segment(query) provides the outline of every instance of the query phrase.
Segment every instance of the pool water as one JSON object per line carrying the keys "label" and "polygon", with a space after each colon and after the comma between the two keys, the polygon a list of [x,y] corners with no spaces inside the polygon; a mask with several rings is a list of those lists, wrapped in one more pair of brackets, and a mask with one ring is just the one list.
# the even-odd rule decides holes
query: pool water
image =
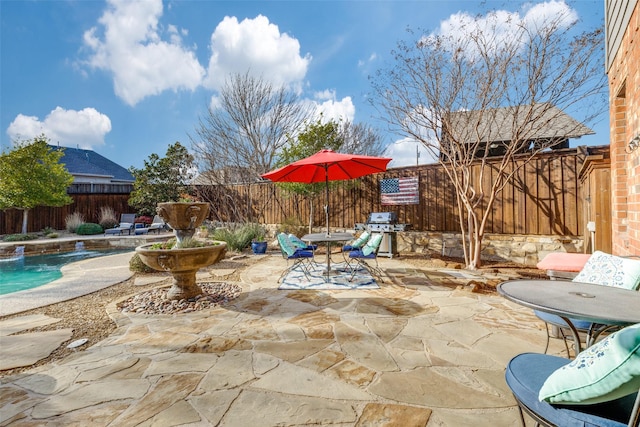
{"label": "pool water", "polygon": [[130,249],[118,249],[114,250],[104,250],[100,251],[82,250],[72,252],[42,255],[24,256],[18,256],[4,259],[0,259],[0,295],[6,294],[38,287],[60,278],[62,274],[60,270],[63,265],[73,262],[96,257],[126,252],[130,251]]}

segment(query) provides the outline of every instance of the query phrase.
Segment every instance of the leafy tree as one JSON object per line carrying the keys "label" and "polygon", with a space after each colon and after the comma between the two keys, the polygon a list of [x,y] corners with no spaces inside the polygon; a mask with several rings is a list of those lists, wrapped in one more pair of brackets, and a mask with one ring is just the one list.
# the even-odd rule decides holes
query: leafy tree
{"label": "leafy tree", "polygon": [[0,155],[0,209],[4,210],[12,208],[23,210],[22,233],[26,235],[29,210],[37,206],[50,206],[57,207],[69,204],[73,202],[72,198],[67,194],[67,187],[72,184],[74,178],[67,170],[64,164],[58,163],[64,152],[48,145],[48,139],[43,134],[30,141],[18,141],[13,150]]}
{"label": "leafy tree", "polygon": [[135,179],[134,187],[129,200],[129,205],[133,207],[142,215],[155,215],[157,204],[161,202],[177,201],[189,191],[190,184],[195,174],[194,158],[183,145],[178,142],[168,147],[165,157],[161,158],[153,152],[145,162],[143,169],[129,168]]}
{"label": "leafy tree", "polygon": [[[421,35],[408,42],[399,42],[393,66],[378,73],[374,83],[377,105],[387,112],[387,122],[400,133],[422,143],[438,160],[456,190],[459,222],[463,238],[463,247],[467,268],[474,269],[481,265],[481,249],[485,226],[491,215],[496,197],[518,172],[540,151],[567,144],[567,138],[582,134],[583,123],[567,121],[564,112],[579,114],[584,123],[592,122],[607,106],[602,29],[577,34],[575,29],[576,21],[567,10],[544,19],[517,22],[500,22],[500,14],[494,13],[462,23],[455,36],[437,34]],[[486,158],[496,155],[501,157],[501,163],[490,167]],[[538,137],[543,134],[548,136],[545,141]]]}
{"label": "leafy tree", "polygon": [[[316,123],[308,123],[296,139],[290,138],[287,146],[282,149],[276,166],[281,167],[293,162],[310,156],[323,149],[329,149],[338,151],[343,144],[343,136],[340,132],[340,127],[338,123],[331,121],[323,124],[319,118]],[[314,207],[313,201],[320,194],[324,193],[326,186],[324,182],[307,184],[301,183],[277,183],[278,186],[291,193],[301,195],[309,201],[310,210],[309,221],[309,233],[313,225]]]}
{"label": "leafy tree", "polygon": [[[358,124],[354,125],[350,122],[338,122],[331,120],[323,123],[321,116],[316,122],[306,123],[304,129],[294,138],[289,138],[288,145],[284,147],[278,157],[277,168],[310,156],[323,149],[330,149],[335,151],[376,156],[381,154],[384,150],[376,133],[367,126]],[[319,195],[324,194],[326,187],[326,182],[306,184],[302,183],[278,183],[277,185],[289,192],[301,195],[308,199],[310,207],[309,232],[313,226],[314,208],[314,201]]]}

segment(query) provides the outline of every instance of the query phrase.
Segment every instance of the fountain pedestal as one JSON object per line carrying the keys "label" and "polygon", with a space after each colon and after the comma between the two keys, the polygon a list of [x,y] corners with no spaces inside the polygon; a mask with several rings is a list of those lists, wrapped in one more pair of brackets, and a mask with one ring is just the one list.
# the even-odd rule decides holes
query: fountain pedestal
{"label": "fountain pedestal", "polygon": [[[226,242],[218,241],[210,241],[210,245],[195,247],[187,247],[167,249],[153,249],[154,243],[137,246],[136,251],[143,263],[156,270],[170,272],[173,277],[173,284],[168,293],[168,298],[177,300],[190,298],[200,295],[202,291],[196,282],[196,273],[199,269],[215,263],[222,259],[226,252]],[[209,210],[209,205],[205,203],[159,203],[157,210],[158,214],[173,228],[177,241],[176,245],[187,244],[187,239],[191,239],[196,229],[205,219]]]}

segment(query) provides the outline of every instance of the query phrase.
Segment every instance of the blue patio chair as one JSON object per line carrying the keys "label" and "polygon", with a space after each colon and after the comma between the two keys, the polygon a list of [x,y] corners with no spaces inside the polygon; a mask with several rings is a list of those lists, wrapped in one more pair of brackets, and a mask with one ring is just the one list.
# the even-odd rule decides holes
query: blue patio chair
{"label": "blue patio chair", "polygon": [[292,244],[297,248],[314,251],[316,250],[318,246],[316,245],[312,245],[308,244],[293,234],[288,234],[288,236]]}
{"label": "blue patio chair", "polygon": [[520,414],[521,426],[525,426],[523,411],[536,421],[537,425],[549,426],[614,427],[639,427],[638,405],[640,400],[640,393],[635,393],[607,402],[588,405],[558,405],[539,400],[539,392],[544,383],[551,374],[561,367],[571,363],[569,359],[551,355],[531,353],[524,353],[515,357],[509,362],[505,374],[505,379],[517,402]]}
{"label": "blue patio chair", "polygon": [[575,361],[553,355],[526,353],[516,356],[508,363],[505,373],[505,379],[514,396],[518,405],[522,425],[525,426],[523,411],[532,417],[538,425],[551,426],[577,426],[640,427],[640,323],[615,332],[600,342],[578,354]]}
{"label": "blue patio chair", "polygon": [[349,252],[353,250],[361,249],[365,245],[369,239],[371,235],[366,229],[355,239],[351,242],[343,246],[342,251],[345,252]]}
{"label": "blue patio chair", "polygon": [[287,260],[287,263],[292,260],[292,264],[285,269],[278,279],[278,283],[283,279],[285,275],[298,266],[300,266],[307,279],[310,280],[310,271],[309,269],[311,261],[314,256],[313,251],[297,248],[285,233],[279,233],[276,237],[283,257]]}
{"label": "blue patio chair", "polygon": [[[371,235],[366,244],[360,249],[356,249],[349,252],[348,261],[348,266],[351,271],[350,281],[352,281],[356,273],[361,267],[366,269],[370,274],[378,277],[382,283],[383,281],[381,268],[380,270],[377,259],[377,253],[383,238],[383,233],[376,233]],[[375,265],[371,265],[368,261],[374,261]]]}
{"label": "blue patio chair", "polygon": [[[571,281],[578,282],[591,283],[597,285],[619,287],[637,291],[640,286],[640,261],[634,260],[629,257],[618,257],[597,250],[589,258],[581,270]],[[564,333],[570,326],[559,316],[534,310],[534,314],[545,323],[547,338],[544,353],[548,350],[551,334],[549,330],[549,326],[555,327],[563,340],[568,358],[571,357],[567,339],[573,335]],[[586,334],[585,343],[587,347],[593,345],[602,334],[619,329],[616,325],[596,324],[585,321],[570,319],[577,331]]]}

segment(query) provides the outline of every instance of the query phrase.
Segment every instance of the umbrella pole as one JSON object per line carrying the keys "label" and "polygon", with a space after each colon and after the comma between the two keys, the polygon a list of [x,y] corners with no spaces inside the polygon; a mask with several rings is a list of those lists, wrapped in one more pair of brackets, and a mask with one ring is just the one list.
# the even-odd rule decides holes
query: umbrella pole
{"label": "umbrella pole", "polygon": [[326,224],[327,230],[327,234],[326,232],[327,237],[330,237],[329,214],[329,184],[328,169],[328,165],[325,164],[325,201],[326,201],[325,208]]}

